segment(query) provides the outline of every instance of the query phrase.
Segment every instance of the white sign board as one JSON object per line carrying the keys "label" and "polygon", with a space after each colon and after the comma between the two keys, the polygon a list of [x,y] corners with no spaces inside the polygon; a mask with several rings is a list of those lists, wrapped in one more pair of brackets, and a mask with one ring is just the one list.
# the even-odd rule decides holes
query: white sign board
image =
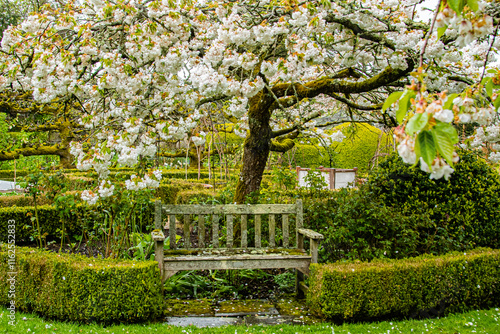
{"label": "white sign board", "polygon": [[[320,167],[319,170],[312,170],[309,168],[304,168],[296,167],[298,182],[298,187],[309,187],[306,177],[309,172],[321,172],[322,176],[324,180],[327,185],[324,189],[336,189],[350,187],[354,187],[355,180],[356,178],[357,168],[351,169],[344,169],[326,168]],[[330,180],[332,180],[334,184],[330,184]]]}
{"label": "white sign board", "polygon": [[335,176],[335,189],[350,187],[354,187],[354,184],[356,175],[356,171],[336,171]]}

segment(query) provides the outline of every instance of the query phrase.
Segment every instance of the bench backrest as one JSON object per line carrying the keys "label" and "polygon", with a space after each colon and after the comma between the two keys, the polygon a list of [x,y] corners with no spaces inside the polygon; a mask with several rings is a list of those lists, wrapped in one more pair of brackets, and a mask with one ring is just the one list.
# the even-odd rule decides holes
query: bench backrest
{"label": "bench backrest", "polygon": [[[290,232],[303,227],[303,211],[302,200],[297,200],[295,204],[274,204],[238,205],[234,204],[222,205],[162,205],[160,200],[155,202],[155,229],[162,229],[163,223],[162,215],[169,215],[169,239],[170,249],[177,249],[176,234],[176,215],[182,215],[183,223],[184,249],[192,249],[190,235],[192,218],[198,216],[197,232],[198,238],[198,248],[206,248],[210,245],[213,249],[223,247],[234,248],[234,233],[235,223],[240,223],[240,247],[245,248],[249,247],[262,248],[262,216],[267,215],[269,247],[276,248],[276,227],[278,216],[280,216],[282,235],[282,245],[285,249],[290,247]],[[253,217],[253,225],[255,232],[254,245],[248,245],[248,216]],[[222,231],[221,220],[225,216],[226,245],[219,245],[219,240]],[[206,241],[207,230],[205,224],[207,217],[211,224],[211,242]],[[295,230],[290,225],[289,215],[295,215]]]}

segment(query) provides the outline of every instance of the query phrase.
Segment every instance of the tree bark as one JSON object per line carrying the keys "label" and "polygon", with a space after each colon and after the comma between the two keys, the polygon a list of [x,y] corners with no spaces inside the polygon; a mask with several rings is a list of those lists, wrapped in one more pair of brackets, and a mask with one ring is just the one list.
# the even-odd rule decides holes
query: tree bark
{"label": "tree bark", "polygon": [[244,146],[243,161],[237,186],[234,198],[235,202],[241,204],[248,200],[254,202],[258,197],[263,174],[265,169],[271,146],[271,139],[272,131],[270,127],[270,120],[271,116],[270,107],[273,101],[271,96],[266,92],[262,91],[249,100],[249,110],[248,114],[249,130],[249,134],[245,140]]}

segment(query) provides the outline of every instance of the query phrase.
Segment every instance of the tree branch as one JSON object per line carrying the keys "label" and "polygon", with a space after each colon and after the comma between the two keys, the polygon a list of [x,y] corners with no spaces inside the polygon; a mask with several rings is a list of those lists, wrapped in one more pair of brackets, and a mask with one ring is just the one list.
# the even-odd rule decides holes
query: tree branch
{"label": "tree branch", "polygon": [[361,38],[375,42],[385,46],[389,48],[394,51],[396,50],[394,43],[388,39],[384,37],[371,32],[369,32],[363,29],[358,25],[347,19],[343,17],[336,17],[332,12],[325,17],[325,21],[329,23],[335,23],[340,24],[345,27],[349,29],[356,35]]}
{"label": "tree branch", "polygon": [[375,105],[367,106],[357,104],[349,100],[334,93],[327,93],[327,95],[343,103],[352,108],[354,108],[360,110],[373,111],[382,109],[383,103],[380,103]]}

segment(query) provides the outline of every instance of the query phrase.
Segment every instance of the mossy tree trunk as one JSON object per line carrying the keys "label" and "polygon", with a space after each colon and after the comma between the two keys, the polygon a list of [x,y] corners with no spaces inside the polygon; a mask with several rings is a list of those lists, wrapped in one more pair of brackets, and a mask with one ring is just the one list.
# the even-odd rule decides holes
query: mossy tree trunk
{"label": "mossy tree trunk", "polygon": [[270,125],[271,114],[270,107],[272,103],[272,99],[269,93],[262,91],[248,101],[250,106],[248,114],[249,132],[245,141],[242,165],[234,199],[235,203],[244,203],[248,195],[255,197],[259,194],[262,178],[271,148],[271,143],[272,131]]}
{"label": "mossy tree trunk", "polygon": [[[388,85],[406,77],[414,69],[415,63],[412,58],[407,58],[408,67],[404,69],[394,69],[390,66],[372,77],[364,80],[354,81],[342,80],[346,78],[358,79],[362,77],[350,69],[343,70],[329,77],[324,77],[304,83],[278,83],[269,88],[265,88],[249,100],[248,122],[249,132],[245,141],[242,165],[234,198],[235,203],[244,203],[249,195],[255,200],[260,190],[260,186],[270,151],[285,152],[294,147],[293,139],[297,137],[303,125],[309,121],[320,116],[319,112],[311,114],[298,123],[287,129],[272,131],[270,125],[273,111],[277,109],[285,110],[296,105],[302,100],[315,98],[319,95],[328,96],[345,104],[350,108],[364,111],[379,112],[382,104],[369,106],[360,105],[336,94],[348,96],[372,91]],[[398,123],[388,114],[379,116],[392,125]]]}

